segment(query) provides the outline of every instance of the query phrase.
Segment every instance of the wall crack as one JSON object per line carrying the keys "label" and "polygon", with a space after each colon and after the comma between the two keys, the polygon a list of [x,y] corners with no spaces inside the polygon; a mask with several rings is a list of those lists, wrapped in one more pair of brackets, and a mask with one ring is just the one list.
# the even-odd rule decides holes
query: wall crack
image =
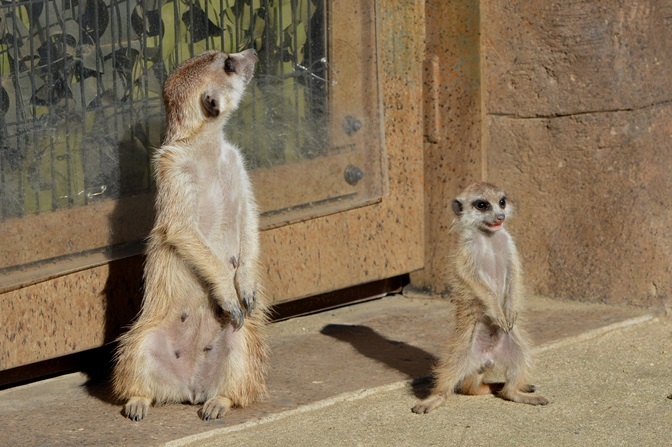
{"label": "wall crack", "polygon": [[487,117],[497,117],[513,119],[528,120],[543,120],[557,118],[563,118],[586,115],[611,113],[639,111],[672,104],[672,99],[662,100],[636,107],[607,109],[601,110],[591,110],[562,113],[542,114],[526,115],[507,113],[487,113]]}

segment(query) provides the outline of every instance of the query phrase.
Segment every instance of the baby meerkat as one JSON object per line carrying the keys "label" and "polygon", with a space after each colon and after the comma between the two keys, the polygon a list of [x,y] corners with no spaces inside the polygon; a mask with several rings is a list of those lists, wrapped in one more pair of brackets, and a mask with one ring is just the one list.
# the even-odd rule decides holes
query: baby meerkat
{"label": "baby meerkat", "polygon": [[[416,413],[427,413],[439,406],[455,391],[465,394],[476,395],[495,393],[507,400],[535,405],[545,405],[549,401],[541,395],[529,393],[534,391],[534,387],[527,384],[528,372],[531,366],[530,347],[527,336],[518,323],[522,297],[521,270],[520,262],[514,241],[503,226],[505,219],[511,216],[512,210],[503,191],[496,186],[486,183],[475,183],[466,188],[451,204],[456,217],[452,227],[459,237],[454,260],[455,277],[452,286],[455,308],[455,326],[448,340],[447,347],[434,370],[435,385],[430,396],[416,404],[412,410]],[[484,373],[495,368],[504,373],[505,382],[499,390],[496,384],[483,383]]]}
{"label": "baby meerkat", "polygon": [[261,293],[258,277],[259,238],[258,233],[258,215],[249,177],[238,149],[225,139],[222,128],[232,111],[236,109],[253,74],[257,56],[254,49],[235,54],[210,51],[183,62],[166,81],[163,92],[166,114],[166,137],[153,159],[157,189],[155,222],[148,241],[144,274],[145,288],[141,310],[129,331],[120,336],[112,382],[116,396],[127,401],[123,413],[134,421],[144,419],[150,405],[171,402],[205,403],[200,414],[202,419],[220,418],[231,406],[244,406],[265,394],[265,378],[268,357],[264,329],[267,322],[267,306]]}

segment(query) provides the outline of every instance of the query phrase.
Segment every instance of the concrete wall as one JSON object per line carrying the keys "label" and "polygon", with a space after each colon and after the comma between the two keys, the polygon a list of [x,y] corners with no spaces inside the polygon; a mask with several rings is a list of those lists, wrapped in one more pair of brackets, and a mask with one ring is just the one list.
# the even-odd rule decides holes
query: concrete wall
{"label": "concrete wall", "polygon": [[483,139],[488,179],[505,187],[520,209],[513,229],[525,262],[528,284],[536,292],[555,297],[652,306],[669,305],[672,294],[672,56],[672,0],[629,1],[585,0],[559,2],[547,0],[481,1],[481,46]]}

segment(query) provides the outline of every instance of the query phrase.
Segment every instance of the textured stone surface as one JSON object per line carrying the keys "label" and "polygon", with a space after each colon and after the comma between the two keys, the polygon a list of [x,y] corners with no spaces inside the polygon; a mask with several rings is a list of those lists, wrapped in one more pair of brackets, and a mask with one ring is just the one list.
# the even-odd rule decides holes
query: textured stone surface
{"label": "textured stone surface", "polygon": [[114,340],[139,310],[142,283],[138,274],[142,269],[142,258],[137,257],[124,261],[118,261],[9,292],[0,296],[0,306],[2,318],[0,322],[0,371],[15,367],[97,347]]}
{"label": "textured stone surface", "polygon": [[672,48],[669,32],[672,2],[652,0],[625,2],[615,2],[611,0],[580,0],[569,2],[525,0],[481,0],[484,71],[485,102],[488,114],[502,114],[520,116],[550,116],[638,108],[671,100],[668,80],[672,71],[672,60],[669,56]]}
{"label": "textured stone surface", "polygon": [[[428,415],[419,416],[407,410],[418,402],[410,387],[399,382],[375,389],[338,396],[325,404],[321,402],[306,411],[272,417],[245,427],[226,428],[170,443],[170,447],[219,447],[223,445],[312,447],[345,446],[385,447],[392,446],[432,446],[563,447],[666,446],[670,444],[669,422],[672,418],[672,407],[667,389],[661,386],[672,375],[668,341],[672,336],[672,322],[666,319],[626,327],[589,340],[575,340],[538,353],[536,360],[537,368],[544,376],[541,391],[551,402],[546,406],[517,405],[492,396],[453,396],[443,405]],[[626,351],[637,355],[621,355]]]}
{"label": "textured stone surface", "polygon": [[490,159],[493,181],[506,186],[513,201],[518,200],[519,214],[511,223],[525,262],[528,284],[538,292],[558,297],[615,302],[626,302],[659,307],[671,293],[672,241],[669,236],[669,223],[672,218],[672,211],[664,202],[671,195],[669,148],[659,145],[672,133],[672,107],[659,107],[629,112],[592,114],[552,119],[530,120],[493,119],[490,128],[492,137]]}
{"label": "textured stone surface", "polygon": [[528,1],[481,1],[484,110],[488,179],[505,187],[520,209],[513,227],[525,262],[528,284],[537,292],[556,297],[595,301],[626,302],[646,306],[669,305],[672,294],[672,240],[668,235],[672,214],[666,199],[672,196],[670,137],[672,133],[672,95],[668,86],[672,73],[672,41],[669,36],[672,1],[619,2],[583,0],[574,2]]}
{"label": "textured stone surface", "polygon": [[481,136],[481,106],[479,41],[479,3],[467,0],[428,0],[426,4],[426,23],[425,98],[424,110],[425,122],[424,170],[425,180],[425,250],[423,270],[410,276],[414,287],[442,292],[448,288],[448,261],[453,245],[452,237],[447,231],[454,217],[449,204],[452,198],[469,183],[481,179],[483,167]]}

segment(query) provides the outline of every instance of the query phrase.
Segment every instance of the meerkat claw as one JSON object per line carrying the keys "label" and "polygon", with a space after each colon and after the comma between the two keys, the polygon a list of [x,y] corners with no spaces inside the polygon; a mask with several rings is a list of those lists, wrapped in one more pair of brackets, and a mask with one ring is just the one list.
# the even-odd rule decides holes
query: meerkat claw
{"label": "meerkat claw", "polygon": [[251,291],[253,292],[244,292],[242,302],[243,300],[243,305],[245,312],[247,315],[251,314],[254,309],[256,306],[256,291]]}

